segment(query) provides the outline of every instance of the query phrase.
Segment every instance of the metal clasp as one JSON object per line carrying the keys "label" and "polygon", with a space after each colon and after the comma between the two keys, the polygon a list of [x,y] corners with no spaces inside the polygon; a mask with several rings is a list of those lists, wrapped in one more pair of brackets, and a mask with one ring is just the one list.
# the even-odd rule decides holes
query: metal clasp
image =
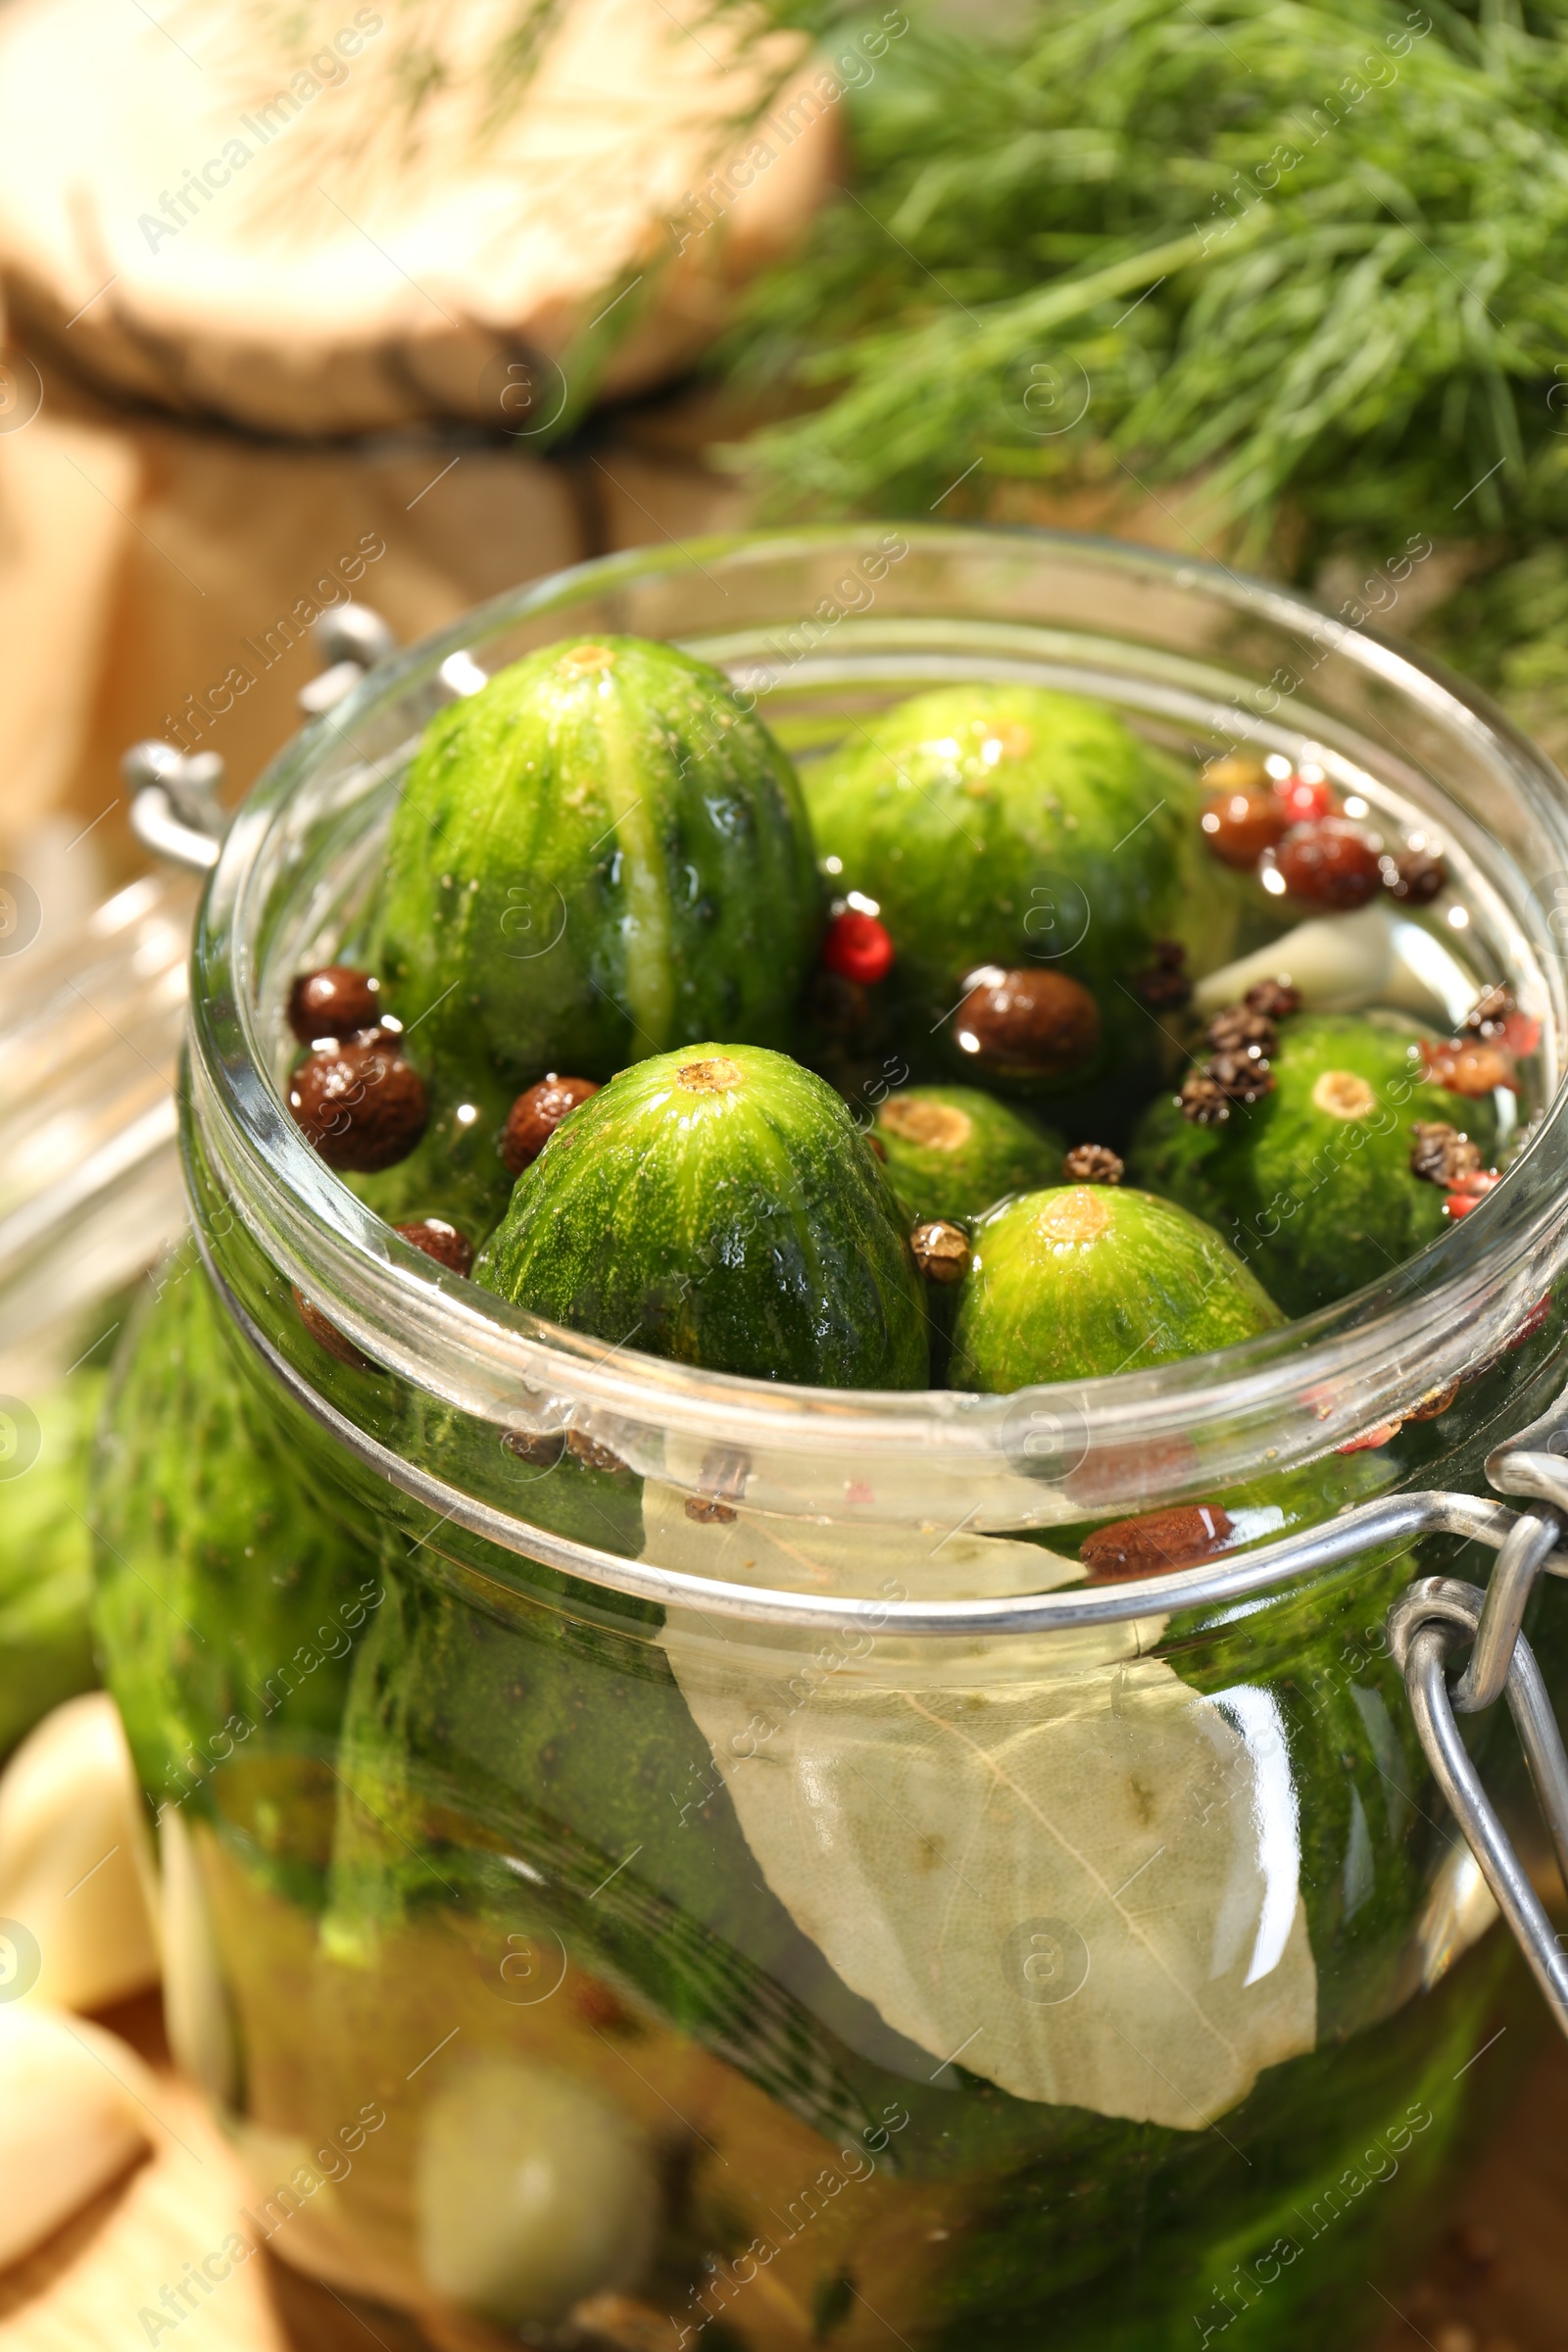
{"label": "metal clasp", "polygon": [[[1557,1517],[1551,1512],[1519,1514],[1504,1540],[1486,1590],[1454,1579],[1419,1579],[1391,1606],[1388,1622],[1394,1654],[1401,1670],[1426,1761],[1562,2031],[1568,2035],[1568,1957],[1469,1756],[1459,1730],[1457,1715],[1481,1712],[1505,1695],[1564,1880],[1568,1885],[1568,1760],[1542,1675],[1521,1627],[1530,1594],[1560,1542]],[[1549,1414],[1487,1459],[1488,1477],[1500,1492],[1544,1499],[1568,1515],[1568,1463],[1548,1447],[1563,1433],[1562,1401]],[[1472,1641],[1469,1662],[1450,1687],[1446,1672],[1450,1653],[1466,1636]]]}

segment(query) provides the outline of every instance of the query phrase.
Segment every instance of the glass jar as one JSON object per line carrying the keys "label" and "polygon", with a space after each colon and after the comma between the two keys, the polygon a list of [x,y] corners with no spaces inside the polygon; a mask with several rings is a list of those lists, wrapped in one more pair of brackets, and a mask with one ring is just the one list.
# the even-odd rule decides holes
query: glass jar
{"label": "glass jar", "polygon": [[[198,921],[182,1131],[193,1232],[123,1350],[98,1477],[101,1642],[158,1826],[172,2034],[253,2168],[253,2235],[332,2284],[415,2312],[437,2341],[475,2342],[482,2322],[539,2344],[998,2347],[1047,2326],[1056,2346],[1301,2345],[1374,2329],[1450,2173],[1496,2103],[1534,2006],[1478,1870],[1432,1788],[1384,1623],[1413,1574],[1485,1564],[1508,1515],[1485,1496],[1488,1448],[1545,1410],[1562,1383],[1561,1067],[1568,1013],[1554,920],[1568,882],[1568,812],[1555,775],[1495,714],[1405,655],[1227,571],[1071,536],[868,526],[719,541],[595,563],[508,597],[382,668],[280,757],[235,818]],[[283,1106],[288,981],[355,935],[404,767],[430,712],[533,647],[583,629],[667,636],[724,666],[802,760],[919,682],[985,677],[1080,688],[1189,758],[1234,742],[1319,760],[1348,792],[1442,836],[1464,875],[1465,955],[1542,1021],[1540,1105],[1508,1174],[1478,1210],[1375,1289],[1220,1355],[1016,1396],[814,1392],[706,1374],[550,1327],[448,1275],[383,1226],[310,1151]],[[1084,1526],[1219,1500],[1231,1530],[1215,1559],[1129,1585],[1085,1582]],[[515,953],[547,946],[556,916],[517,877]],[[1552,1595],[1532,1620],[1552,1672]],[[1265,1574],[1257,1547],[1298,1539]]]}

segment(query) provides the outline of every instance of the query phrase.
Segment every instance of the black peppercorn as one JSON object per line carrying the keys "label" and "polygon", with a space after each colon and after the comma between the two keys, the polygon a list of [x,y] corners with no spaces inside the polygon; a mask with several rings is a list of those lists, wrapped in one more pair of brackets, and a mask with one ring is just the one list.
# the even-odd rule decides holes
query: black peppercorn
{"label": "black peppercorn", "polygon": [[1119,1184],[1124,1173],[1124,1163],[1120,1156],[1107,1148],[1094,1144],[1083,1144],[1072,1149],[1064,1155],[1062,1173],[1067,1181],[1081,1183]]}
{"label": "black peppercorn", "polygon": [[910,1248],[917,1266],[927,1281],[946,1287],[960,1281],[971,1257],[971,1245],[962,1228],[947,1220],[932,1220],[916,1226],[910,1236]]}

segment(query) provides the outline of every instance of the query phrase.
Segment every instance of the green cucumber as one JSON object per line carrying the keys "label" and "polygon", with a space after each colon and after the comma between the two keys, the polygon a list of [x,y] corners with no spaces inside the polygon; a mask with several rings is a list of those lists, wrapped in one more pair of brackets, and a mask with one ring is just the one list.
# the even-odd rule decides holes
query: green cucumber
{"label": "green cucumber", "polygon": [[1063,1147],[1059,1138],[1020,1111],[973,1088],[926,1086],[906,1089],[889,1097],[878,1108],[874,1132],[883,1149],[889,1176],[914,1222],[936,1218],[969,1223],[1007,1194],[1059,1181]]}
{"label": "green cucumber", "polygon": [[636,1063],[566,1116],[515,1188],[508,1213],[474,1268],[478,1283],[549,1319],[642,1351],[756,1378],[846,1388],[907,1389],[924,1386],[928,1368],[922,1290],[909,1255],[901,1205],[847,1106],[824,1081],[784,1055],[752,1046],[704,1044]]}
{"label": "green cucumber", "polygon": [[926,692],[883,714],[805,780],[816,842],[837,883],[875,902],[896,945],[896,989],[928,1028],[936,1023],[956,1061],[951,1019],[965,976],[983,966],[1041,968],[1076,977],[1095,993],[1103,1031],[1100,1068],[1132,1054],[1146,1062],[1160,1052],[1160,1029],[1131,986],[1152,963],[1156,939],[1179,939],[1199,971],[1224,960],[1238,921],[1239,895],[1200,845],[1197,781],[1136,736],[1111,710],[1077,697],[1036,688],[977,684]]}
{"label": "green cucumber", "polygon": [[718,670],[665,644],[614,635],[564,641],[527,657],[429,722],[390,825],[384,885],[369,930],[368,958],[380,975],[383,1006],[414,1033],[410,1049],[432,1092],[427,1141],[404,1167],[357,1188],[387,1215],[440,1206],[440,1171],[458,1152],[467,1192],[490,1180],[499,1209],[508,1190],[494,1136],[513,1096],[553,1069],[601,1080],[640,1057],[711,1035],[782,1046],[818,932],[822,899],[795,769],[763,725],[744,710]]}
{"label": "green cucumber", "polygon": [[1270,1292],[1292,1315],[1305,1314],[1385,1276],[1445,1230],[1444,1190],[1411,1170],[1412,1130],[1416,1122],[1446,1121],[1472,1137],[1487,1161],[1496,1145],[1496,1120],[1491,1101],[1460,1097],[1423,1078],[1422,1031],[1388,1015],[1298,1015],[1282,1023],[1271,1061],[1275,1090],[1251,1106],[1234,1105],[1223,1123],[1202,1127],[1185,1120],[1174,1099],[1157,1101],[1146,1113],[1129,1158],[1129,1176],[1226,1230],[1239,1251],[1265,1274]]}
{"label": "green cucumber", "polygon": [[64,1700],[92,1688],[96,1680],[88,1616],[91,1592],[91,1536],[82,1508],[86,1501],[88,1462],[106,1380],[102,1371],[83,1365],[36,1397],[39,1445],[36,1458],[7,1482],[4,1516],[0,1520],[0,1759],[4,1758],[35,1722]]}
{"label": "green cucumber", "polygon": [[1003,1392],[1035,1383],[1081,1379],[1136,1370],[1234,1344],[1280,1325],[1286,1320],[1249,1269],[1214,1229],[1173,1204],[1123,1187],[1066,1185],[1000,1203],[976,1227],[972,1260],[959,1292],[950,1381],[954,1388]]}
{"label": "green cucumber", "polygon": [[114,1399],[91,1492],[97,1553],[94,1630],[142,1786],[159,1811],[176,1805],[216,1823],[248,1854],[269,1885],[309,1906],[318,1903],[332,1779],[320,1760],[334,1749],[355,1645],[385,1595],[373,1522],[355,1535],[323,1504],[322,1445],[308,1417],[275,1389],[264,1396],[227,1314],[189,1242],[160,1271],[159,1290],[133,1320],[116,1367]]}

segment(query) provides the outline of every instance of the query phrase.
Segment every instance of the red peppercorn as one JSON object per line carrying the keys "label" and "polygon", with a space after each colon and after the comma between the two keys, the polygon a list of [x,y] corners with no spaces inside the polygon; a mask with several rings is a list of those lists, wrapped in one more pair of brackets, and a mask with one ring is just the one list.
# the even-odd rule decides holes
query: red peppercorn
{"label": "red peppercorn", "polygon": [[1549,1317],[1553,1302],[1553,1295],[1549,1290],[1537,1301],[1503,1344],[1503,1352],[1512,1351],[1522,1347],[1540,1330]]}
{"label": "red peppercorn", "polygon": [[287,1015],[293,1034],[307,1047],[324,1038],[341,1039],[377,1025],[379,983],[374,976],[352,967],[330,965],[298,976],[290,991]]}
{"label": "red peppercorn", "polygon": [[501,1140],[501,1153],[508,1172],[515,1178],[538,1156],[560,1124],[573,1108],[600,1090],[595,1081],[551,1073],[518,1096],[511,1107]]}
{"label": "red peppercorn", "polygon": [[887,929],[875,916],[854,907],[846,907],[830,920],[822,943],[821,959],[824,968],[844,979],[866,987],[884,979],[895,961],[895,946]]}
{"label": "red peppercorn", "polygon": [[1265,789],[1243,789],[1220,792],[1205,803],[1200,821],[1207,849],[1221,862],[1238,869],[1250,869],[1265,851],[1276,846],[1287,832],[1293,820],[1276,796]]}
{"label": "red peppercorn", "polygon": [[1436,1042],[1422,1041],[1424,1077],[1446,1090],[1473,1100],[1502,1087],[1518,1092],[1518,1082],[1510,1055],[1497,1046],[1458,1039]]}
{"label": "red peppercorn", "polygon": [[1276,854],[1279,873],[1292,895],[1340,911],[1366,905],[1382,887],[1379,849],[1376,839],[1346,818],[1332,816],[1296,827],[1284,837]]}
{"label": "red peppercorn", "polygon": [[1399,1419],[1393,1419],[1377,1425],[1336,1447],[1335,1452],[1342,1455],[1351,1454],[1364,1450],[1381,1448],[1391,1443],[1399,1433],[1403,1422]]}
{"label": "red peppercorn", "polygon": [[374,1030],[315,1054],[292,1074],[288,1106],[307,1139],[329,1166],[342,1172],[374,1173],[396,1164],[412,1152],[423,1133],[429,1112],[423,1081],[403,1057],[398,1041]]}
{"label": "red peppercorn", "polygon": [[1465,1177],[1445,1197],[1444,1211],[1448,1218],[1457,1220],[1472,1212],[1486,1196],[1501,1179],[1495,1171],[1479,1170]]}
{"label": "red peppercorn", "polygon": [[440,1264],[461,1276],[466,1276],[471,1269],[474,1253],[472,1245],[464,1234],[444,1220],[431,1219],[393,1227],[400,1237]]}
{"label": "red peppercorn", "polygon": [[1337,808],[1337,799],[1332,787],[1319,770],[1294,770],[1275,784],[1274,792],[1292,824],[1314,822],[1334,814]]}

